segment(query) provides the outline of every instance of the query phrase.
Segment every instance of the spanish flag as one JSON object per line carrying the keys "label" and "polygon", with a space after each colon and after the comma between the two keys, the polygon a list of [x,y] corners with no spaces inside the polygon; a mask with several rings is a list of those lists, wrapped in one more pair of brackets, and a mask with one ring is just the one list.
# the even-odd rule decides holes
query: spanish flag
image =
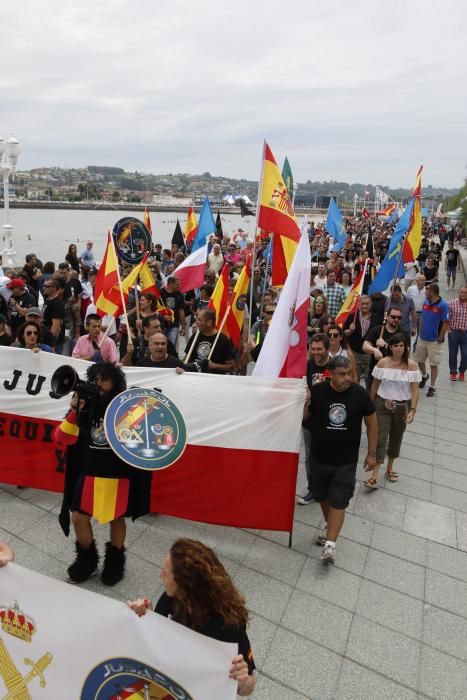
{"label": "spanish flag", "polygon": [[385,208],[381,213],[383,215],[387,217],[391,216],[395,211],[396,209],[396,204],[394,203]]}
{"label": "spanish flag", "polygon": [[367,267],[366,263],[356,279],[348,295],[335,319],[335,322],[342,327],[349,316],[357,311],[360,297],[362,293],[364,280]]}
{"label": "spanish flag", "polygon": [[160,299],[160,292],[154,279],[154,277],[147,263],[145,258],[141,265],[139,272],[140,284],[140,289],[141,293],[151,293]]}
{"label": "spanish flag", "polygon": [[130,480],[125,478],[105,478],[89,476],[85,476],[81,497],[80,507],[86,513],[95,517],[100,524],[106,524],[124,515],[128,507],[128,503]]}
{"label": "spanish flag", "polygon": [[109,298],[116,306],[114,314],[115,317],[123,313],[124,309],[123,307],[122,296],[125,302],[125,306],[127,305],[130,291],[137,283],[138,277],[141,269],[150,253],[147,251],[143,259],[139,264],[132,268],[131,272],[121,281],[121,289],[118,284],[113,288],[109,294]]}
{"label": "spanish flag", "polygon": [[151,238],[152,236],[152,229],[151,224],[149,211],[147,206],[146,205],[144,216],[144,223],[147,228],[151,234]]}
{"label": "spanish flag", "polygon": [[229,274],[228,265],[225,264],[219,277],[208,305],[208,307],[216,311],[216,330],[218,330],[223,320],[228,308],[229,286]]}
{"label": "spanish flag", "polygon": [[259,228],[274,234],[273,251],[272,286],[283,286],[300,240],[300,230],[297,224],[294,211],[287,188],[280,173],[275,159],[269,146],[264,143],[262,183],[258,224]]}
{"label": "spanish flag", "polygon": [[251,255],[248,255],[245,264],[235,285],[230,303],[229,313],[224,328],[224,333],[229,336],[234,346],[237,347],[240,341],[244,318],[244,311],[248,289],[251,277]]}
{"label": "spanish flag", "polygon": [[404,263],[411,262],[417,259],[420,250],[422,235],[421,195],[421,175],[423,168],[421,164],[416,176],[416,180],[412,194],[414,200],[414,204],[411,213],[409,227],[405,239],[404,247],[403,251]]}
{"label": "spanish flag", "polygon": [[196,216],[194,211],[191,206],[188,211],[187,221],[185,228],[185,239],[187,247],[191,245],[196,237],[198,230],[198,226]]}
{"label": "spanish flag", "polygon": [[111,234],[109,230],[107,246],[101,266],[96,277],[94,292],[94,296],[97,314],[102,317],[106,315],[118,316],[119,310],[118,301],[116,304],[115,295],[113,291],[115,287],[120,290],[118,270],[118,262]]}

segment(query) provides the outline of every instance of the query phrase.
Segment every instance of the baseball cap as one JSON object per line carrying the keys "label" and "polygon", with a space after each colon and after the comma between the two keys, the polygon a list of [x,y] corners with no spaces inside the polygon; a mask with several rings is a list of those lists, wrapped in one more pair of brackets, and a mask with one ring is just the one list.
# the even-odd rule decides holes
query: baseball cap
{"label": "baseball cap", "polygon": [[7,288],[11,290],[16,287],[23,288],[25,287],[25,283],[23,279],[19,278],[13,278],[6,286],[8,287]]}
{"label": "baseball cap", "polygon": [[41,309],[38,307],[31,307],[27,309],[27,311],[26,315],[29,316],[33,315],[34,316],[42,317],[43,314],[42,313]]}

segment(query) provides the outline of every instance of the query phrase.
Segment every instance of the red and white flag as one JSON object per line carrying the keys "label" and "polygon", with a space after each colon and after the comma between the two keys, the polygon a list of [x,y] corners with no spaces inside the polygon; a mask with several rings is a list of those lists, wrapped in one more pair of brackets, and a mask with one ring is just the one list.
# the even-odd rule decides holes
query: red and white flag
{"label": "red and white flag", "polygon": [[307,327],[307,318],[310,300],[310,285],[311,257],[308,235],[302,235],[277,306],[252,376],[285,377],[302,378],[306,373]]}
{"label": "red and white flag", "polygon": [[206,262],[208,251],[208,243],[192,252],[171,274],[180,280],[180,292],[186,292],[201,287],[204,282],[204,276],[206,268]]}

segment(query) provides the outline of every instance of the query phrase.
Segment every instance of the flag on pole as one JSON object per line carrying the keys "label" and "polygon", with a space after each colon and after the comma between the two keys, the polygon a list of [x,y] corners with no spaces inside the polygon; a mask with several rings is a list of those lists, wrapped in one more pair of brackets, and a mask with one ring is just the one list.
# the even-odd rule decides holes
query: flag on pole
{"label": "flag on pole", "polygon": [[153,275],[147,263],[145,258],[142,262],[141,267],[139,271],[140,287],[140,294],[151,293],[160,299],[161,297],[159,289],[156,283]]}
{"label": "flag on pole", "polygon": [[189,247],[196,237],[198,230],[198,226],[196,216],[194,211],[191,206],[188,211],[187,221],[185,228],[185,237],[186,245]]}
{"label": "flag on pole", "polygon": [[410,222],[404,245],[403,255],[405,263],[415,261],[417,258],[420,250],[422,235],[422,220],[421,197],[421,175],[423,168],[421,164],[416,176],[416,181],[412,192],[412,196],[414,203],[411,215]]}
{"label": "flag on pole", "polygon": [[118,294],[121,298],[118,270],[118,262],[110,230],[108,233],[108,240],[103,260],[96,277],[94,292],[94,296],[97,314],[102,317],[106,315],[118,315],[119,306],[116,302],[114,288],[118,288]]}
{"label": "flag on pole", "polygon": [[292,172],[290,164],[287,157],[285,157],[284,163],[282,171],[282,179],[283,179],[287,189],[289,197],[291,202],[293,201],[293,185],[294,185]]}
{"label": "flag on pole", "polygon": [[368,232],[366,244],[366,250],[368,253],[368,257],[373,260],[374,260],[374,241],[372,228],[370,222],[368,222]]}
{"label": "flag on pole", "polygon": [[149,210],[147,206],[146,205],[144,216],[144,223],[145,225],[148,229],[152,237],[152,230],[150,218]]}
{"label": "flag on pole", "polygon": [[386,207],[381,213],[383,215],[387,217],[389,217],[395,212],[397,207],[396,204],[397,203],[392,203],[392,204]]}
{"label": "flag on pole", "polygon": [[184,239],[183,233],[181,229],[180,223],[178,217],[177,219],[176,226],[171,241],[172,245],[176,244],[181,251],[186,252],[185,237]]}
{"label": "flag on pole", "polygon": [[[401,217],[391,238],[389,248],[382,262],[381,266],[368,290],[369,294],[383,291],[388,288],[392,281],[398,275],[401,270],[397,270],[401,257],[402,245],[410,223],[414,202],[414,198],[412,198]],[[401,263],[402,272],[403,276],[403,266]]]}
{"label": "flag on pole", "polygon": [[306,374],[307,330],[307,321],[310,297],[309,291],[310,283],[311,261],[310,249],[308,237],[302,234],[299,245],[264,342],[255,367],[252,376],[287,377],[301,378]]}
{"label": "flag on pole", "polygon": [[209,299],[208,307],[216,311],[216,323],[215,328],[218,330],[224,318],[228,307],[229,287],[229,272],[228,265],[225,264],[219,277],[210,300]]}
{"label": "flag on pole", "polygon": [[224,333],[229,336],[234,346],[237,347],[240,341],[243,326],[244,316],[244,311],[247,299],[247,294],[251,276],[251,255],[248,255],[244,266],[236,282],[230,302],[230,310],[224,328]]}
{"label": "flag on pole", "polygon": [[217,232],[216,236],[221,242],[223,239],[223,232],[221,218],[219,210],[218,209],[216,220],[216,226]]}
{"label": "flag on pole", "polygon": [[365,276],[367,264],[365,264],[355,281],[348,295],[334,321],[339,325],[343,327],[348,317],[356,311],[363,288],[363,284]]}
{"label": "flag on pole", "polygon": [[145,256],[139,264],[133,267],[131,271],[121,282],[121,288],[118,284],[114,286],[109,295],[109,299],[114,303],[116,307],[114,312],[112,315],[116,317],[124,312],[122,296],[127,307],[130,292],[133,287],[137,284],[138,278],[142,268],[146,264],[146,260],[150,252],[146,252]]}
{"label": "flag on pole", "polygon": [[329,235],[335,239],[335,243],[330,249],[331,252],[337,252],[342,249],[347,239],[347,237],[344,220],[340,211],[333,197],[331,197],[325,223],[325,229],[329,234]]}
{"label": "flag on pole", "polygon": [[238,201],[239,201],[240,205],[240,211],[241,217],[250,216],[255,216],[255,212],[250,208],[247,205],[241,197]]}
{"label": "flag on pole", "polygon": [[190,255],[174,270],[173,275],[180,280],[180,291],[183,292],[198,288],[203,284],[208,252],[208,237],[216,232],[216,225],[212,213],[208,198],[206,197],[204,201],[199,220],[197,233],[192,245]]}
{"label": "flag on pole", "polygon": [[258,227],[270,233],[274,234],[272,279],[271,284],[275,286],[283,286],[296,252],[300,238],[300,230],[297,223],[293,207],[285,184],[280,173],[275,159],[269,146],[265,143],[263,154],[263,164],[262,185],[259,200],[259,206]]}

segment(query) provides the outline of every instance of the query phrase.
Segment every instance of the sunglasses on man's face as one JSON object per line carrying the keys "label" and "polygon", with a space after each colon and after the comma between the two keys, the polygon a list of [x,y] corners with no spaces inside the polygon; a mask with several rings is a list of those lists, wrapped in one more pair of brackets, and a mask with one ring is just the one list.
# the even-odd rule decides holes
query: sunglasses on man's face
{"label": "sunglasses on man's face", "polygon": [[273,315],[274,311],[272,310],[265,310],[263,313],[266,315]]}
{"label": "sunglasses on man's face", "polygon": [[333,338],[339,338],[340,336],[341,335],[337,332],[328,332],[328,337]]}
{"label": "sunglasses on man's face", "polygon": [[400,321],[402,317],[400,316],[389,315],[389,318],[393,319],[391,320],[396,320]]}
{"label": "sunglasses on man's face", "polygon": [[25,335],[28,336],[37,336],[38,334],[38,332],[36,331],[26,331]]}

